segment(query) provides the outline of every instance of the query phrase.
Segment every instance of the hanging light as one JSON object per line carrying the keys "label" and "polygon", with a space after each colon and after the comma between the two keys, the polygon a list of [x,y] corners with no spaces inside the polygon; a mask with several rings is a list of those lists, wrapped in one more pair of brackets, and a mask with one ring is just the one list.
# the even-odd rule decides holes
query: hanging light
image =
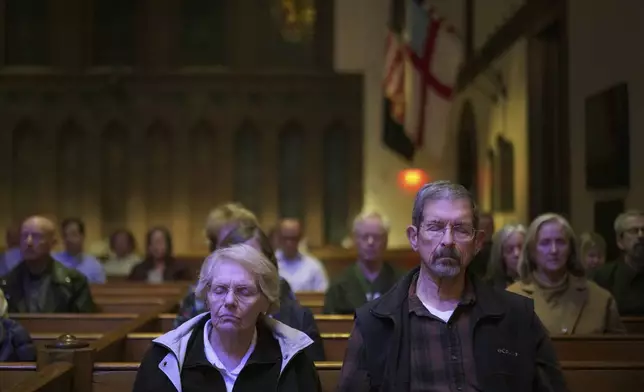
{"label": "hanging light", "polygon": [[398,183],[401,188],[406,191],[414,192],[418,191],[421,187],[429,181],[429,178],[425,171],[415,168],[408,168],[410,169],[405,169],[399,172],[398,177]]}

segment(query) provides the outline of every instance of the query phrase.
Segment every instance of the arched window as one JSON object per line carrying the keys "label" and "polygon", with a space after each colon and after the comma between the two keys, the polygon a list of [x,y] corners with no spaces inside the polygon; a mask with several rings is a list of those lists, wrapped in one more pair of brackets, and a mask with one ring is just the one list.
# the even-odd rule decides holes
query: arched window
{"label": "arched window", "polygon": [[36,212],[39,210],[39,195],[42,190],[43,175],[45,175],[47,168],[43,168],[39,163],[43,152],[42,133],[27,119],[20,122],[14,129],[12,137],[12,209],[14,220],[19,221]]}
{"label": "arched window", "polygon": [[102,232],[103,236],[108,236],[116,230],[125,227],[127,223],[127,202],[129,194],[129,154],[128,131],[122,124],[115,122],[110,122],[101,134],[101,210]]}
{"label": "arched window", "polygon": [[[226,50],[225,41],[227,21],[227,13],[226,4],[231,3],[224,0],[182,0],[180,42],[182,53],[181,57],[183,64],[189,66],[212,65],[226,65]],[[245,29],[239,25],[239,29]]]}
{"label": "arched window", "polygon": [[208,122],[204,120],[197,123],[190,131],[190,146],[191,170],[189,174],[190,180],[190,184],[191,240],[191,248],[195,250],[207,250],[203,233],[205,220],[208,213],[215,203],[217,188],[217,165],[215,133],[214,127]]}
{"label": "arched window", "polygon": [[85,134],[80,128],[76,122],[69,120],[62,125],[57,136],[57,149],[56,153],[57,163],[56,167],[58,215],[62,217],[73,216],[78,216],[81,212],[79,209],[83,201],[83,193],[86,188],[86,184],[84,172],[85,164],[84,154],[87,150],[85,147]]}
{"label": "arched window", "polygon": [[475,115],[472,103],[466,100],[461,112],[460,125],[458,136],[458,147],[457,170],[458,182],[469,190],[476,199],[478,196],[478,151]]}
{"label": "arched window", "polygon": [[261,201],[261,192],[257,191],[261,188],[262,183],[261,170],[261,136],[254,124],[249,121],[244,121],[235,134],[234,145],[234,200],[239,202],[259,216],[262,208]]}
{"label": "arched window", "polygon": [[498,179],[499,211],[510,212],[514,211],[514,146],[510,141],[500,136],[497,139],[498,163]]}
{"label": "arched window", "polygon": [[280,216],[284,218],[296,218],[303,221],[305,217],[304,204],[305,188],[304,179],[305,170],[304,151],[304,134],[303,130],[299,124],[295,122],[291,122],[285,126],[280,135],[279,142],[279,192],[278,190]]}
{"label": "arched window", "polygon": [[136,34],[136,28],[137,0],[94,0],[93,15],[93,30],[92,63],[99,66],[110,65],[130,65],[134,63],[135,52],[137,39]]}
{"label": "arched window", "polygon": [[348,217],[349,212],[348,155],[347,130],[342,125],[336,124],[328,129],[325,133],[324,138],[323,154],[324,164],[324,188],[323,192],[324,200],[324,239],[327,244],[340,245],[347,233]]}
{"label": "arched window", "polygon": [[5,0],[5,15],[4,19],[5,29],[5,64],[10,65],[50,65],[50,0]]}
{"label": "arched window", "polygon": [[155,122],[148,130],[146,140],[146,161],[147,161],[145,174],[146,188],[146,205],[148,222],[148,226],[162,225],[170,228],[172,224],[172,183],[173,179],[172,138],[172,132],[166,125],[160,122]]}

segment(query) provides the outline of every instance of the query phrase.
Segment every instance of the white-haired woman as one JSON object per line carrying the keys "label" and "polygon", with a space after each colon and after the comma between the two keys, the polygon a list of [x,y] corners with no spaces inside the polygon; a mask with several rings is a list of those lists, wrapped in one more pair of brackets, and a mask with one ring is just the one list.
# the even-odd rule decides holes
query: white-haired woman
{"label": "white-haired woman", "polygon": [[211,254],[202,265],[196,294],[207,303],[209,311],[193,318],[174,330],[154,340],[139,368],[133,390],[162,392],[166,391],[205,390],[214,392],[275,391],[299,391],[314,392],[322,390],[313,362],[303,352],[313,342],[306,334],[266,316],[279,308],[279,278],[276,266],[262,254],[250,245],[240,244],[218,250]]}
{"label": "white-haired woman", "polygon": [[611,294],[593,282],[586,279],[584,268],[579,259],[577,252],[577,242],[573,230],[567,220],[560,215],[549,213],[537,217],[529,226],[519,263],[519,281],[510,286],[508,290],[534,299],[535,311],[545,326],[551,334],[589,334],[626,333],[625,328],[620,319],[615,301]]}
{"label": "white-haired woman", "polygon": [[491,284],[502,289],[506,288],[518,279],[518,264],[522,248],[525,240],[526,230],[524,226],[519,224],[510,224],[505,226],[493,235],[489,261],[487,267],[486,280]]}

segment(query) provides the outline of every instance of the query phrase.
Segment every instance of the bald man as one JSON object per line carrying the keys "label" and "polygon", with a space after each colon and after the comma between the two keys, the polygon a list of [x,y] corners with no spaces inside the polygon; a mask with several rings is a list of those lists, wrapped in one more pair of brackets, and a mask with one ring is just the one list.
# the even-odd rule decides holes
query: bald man
{"label": "bald man", "polygon": [[5,276],[18,265],[22,258],[20,250],[20,225],[12,225],[7,230],[5,234],[6,249],[0,256],[0,276]]}
{"label": "bald man", "polygon": [[11,313],[82,313],[95,311],[95,307],[86,278],[79,272],[67,268],[52,258],[51,252],[55,242],[55,226],[51,220],[41,216],[32,216],[23,222],[20,233],[20,247],[23,261],[0,281],[0,288],[4,291]]}
{"label": "bald man", "polygon": [[319,260],[309,255],[303,254],[299,251],[299,245],[303,234],[301,225],[299,221],[295,219],[283,219],[278,226],[278,233],[279,249],[276,253],[280,276],[288,282],[294,292],[312,291],[317,292],[326,292],[329,283],[325,268]]}

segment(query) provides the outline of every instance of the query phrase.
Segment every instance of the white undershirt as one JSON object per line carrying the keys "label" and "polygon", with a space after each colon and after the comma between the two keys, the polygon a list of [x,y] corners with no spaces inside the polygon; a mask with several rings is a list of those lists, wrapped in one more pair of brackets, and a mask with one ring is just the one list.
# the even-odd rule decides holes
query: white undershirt
{"label": "white undershirt", "polygon": [[204,348],[206,359],[215,367],[219,370],[224,380],[226,386],[227,392],[232,392],[234,385],[239,374],[247,362],[255,347],[257,338],[257,331],[255,330],[251,343],[248,350],[235,369],[228,371],[218,357],[211,344],[209,338],[210,332],[212,329],[211,320],[208,320],[204,327]]}
{"label": "white undershirt", "polygon": [[433,315],[437,317],[447,323],[451,317],[455,310],[458,305],[457,303],[454,307],[454,308],[444,311],[439,310],[433,307],[421,299],[421,301],[426,309]]}

